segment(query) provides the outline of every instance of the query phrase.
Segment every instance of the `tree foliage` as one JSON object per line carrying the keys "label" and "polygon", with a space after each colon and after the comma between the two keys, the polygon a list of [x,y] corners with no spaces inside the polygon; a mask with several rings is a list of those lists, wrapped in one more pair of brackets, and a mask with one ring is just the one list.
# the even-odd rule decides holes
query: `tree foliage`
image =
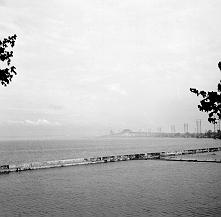
{"label": "tree foliage", "polygon": [[[202,90],[203,91],[200,91],[194,88],[190,88],[190,91],[197,95],[198,96],[202,96],[203,98],[198,106],[199,110],[205,112],[207,112],[209,116],[208,119],[209,122],[214,124],[218,122],[217,121],[221,119],[221,79],[218,84],[217,91],[218,92],[211,91],[207,92]],[[221,71],[221,62],[220,63],[219,61],[218,66]]]}
{"label": "tree foliage", "polygon": [[0,60],[3,64],[1,65],[6,65],[5,67],[1,67],[0,70],[0,81],[3,86],[7,86],[11,81],[13,76],[17,74],[15,70],[16,69],[15,66],[11,66],[11,59],[13,56],[13,52],[11,49],[14,47],[16,38],[17,38],[16,34],[12,35],[14,36],[8,36],[8,38],[4,38],[3,40],[0,40]]}

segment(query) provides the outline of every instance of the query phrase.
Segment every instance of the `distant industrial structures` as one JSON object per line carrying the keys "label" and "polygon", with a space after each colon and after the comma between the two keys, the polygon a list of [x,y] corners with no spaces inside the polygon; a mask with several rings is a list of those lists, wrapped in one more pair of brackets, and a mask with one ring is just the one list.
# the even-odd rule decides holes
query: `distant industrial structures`
{"label": "distant industrial structures", "polygon": [[176,133],[173,127],[170,133],[162,132],[161,133],[161,128],[158,128],[156,132],[152,132],[150,129],[146,132],[147,131],[133,131],[129,129],[123,129],[122,131],[114,133],[113,130],[111,130],[109,135],[105,135],[105,137],[197,137],[195,136],[194,136],[190,133]]}
{"label": "distant industrial structures", "polygon": [[204,133],[202,131],[202,124],[201,119],[197,119],[196,122],[196,126],[194,134],[189,132],[189,127],[188,123],[184,123],[183,127],[183,132],[176,132],[176,126],[171,124],[170,128],[170,132],[163,132],[161,126],[160,128],[159,126],[155,132],[150,129],[150,128],[146,131],[134,131],[130,129],[122,129],[124,130],[117,132],[112,131],[111,129],[110,134],[103,136],[106,137],[174,137],[193,138],[217,138],[221,139],[220,122],[220,121],[216,124],[214,124],[214,131],[209,130]]}
{"label": "distant industrial structures", "polygon": [[188,129],[188,123],[184,123],[184,133],[188,133],[189,132]]}
{"label": "distant industrial structures", "polygon": [[201,119],[197,119],[196,122],[196,129],[197,133],[196,131],[197,134],[201,134],[202,130],[201,132]]}

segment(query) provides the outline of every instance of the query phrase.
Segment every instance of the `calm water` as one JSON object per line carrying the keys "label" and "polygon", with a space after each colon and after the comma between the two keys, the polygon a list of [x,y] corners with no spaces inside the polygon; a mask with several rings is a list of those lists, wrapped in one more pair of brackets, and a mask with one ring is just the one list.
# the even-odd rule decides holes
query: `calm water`
{"label": "calm water", "polygon": [[68,159],[86,157],[113,155],[120,154],[124,154],[143,153],[148,152],[167,151],[171,151],[188,149],[202,147],[216,147],[221,145],[221,140],[205,139],[187,139],[183,138],[179,139],[175,138],[130,138],[128,139],[107,139],[85,140],[67,140],[63,141],[61,140],[53,141],[49,140],[41,141],[0,141],[0,164],[9,163],[18,163],[25,162],[42,161],[64,159]]}
{"label": "calm water", "polygon": [[[70,167],[8,174],[0,176],[0,216],[120,216],[214,216],[221,216],[221,165],[214,163],[166,162],[156,161],[129,161],[113,163]],[[71,158],[114,154],[171,150],[176,150],[199,147],[220,146],[220,141],[216,140],[190,139],[163,139],[156,138],[152,139],[136,139],[94,140],[64,141],[40,141],[0,142],[0,155],[1,163],[12,162],[24,162]]]}

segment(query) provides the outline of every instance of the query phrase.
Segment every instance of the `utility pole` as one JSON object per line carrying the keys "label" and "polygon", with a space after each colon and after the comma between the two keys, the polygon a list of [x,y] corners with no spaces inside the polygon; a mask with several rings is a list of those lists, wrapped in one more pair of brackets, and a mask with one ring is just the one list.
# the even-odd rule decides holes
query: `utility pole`
{"label": "utility pole", "polygon": [[200,134],[201,134],[201,119],[197,119],[196,122],[196,127],[197,135]]}
{"label": "utility pole", "polygon": [[161,136],[161,127],[159,127],[157,128],[158,136]]}
{"label": "utility pole", "polygon": [[188,133],[188,123],[184,123],[184,133]]}
{"label": "utility pole", "polygon": [[171,127],[171,133],[175,134],[176,130],[175,132],[175,125],[171,125],[170,129]]}

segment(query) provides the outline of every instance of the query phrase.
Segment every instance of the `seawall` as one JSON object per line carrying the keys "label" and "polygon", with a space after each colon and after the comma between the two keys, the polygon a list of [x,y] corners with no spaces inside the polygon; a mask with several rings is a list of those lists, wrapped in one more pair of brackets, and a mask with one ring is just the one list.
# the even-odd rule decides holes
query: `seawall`
{"label": "seawall", "polygon": [[214,152],[221,151],[221,147],[211,147],[213,148],[192,149],[180,151],[168,152],[157,152],[145,153],[135,154],[121,155],[107,156],[99,157],[83,158],[73,159],[59,160],[40,162],[25,163],[16,165],[8,165],[10,164],[2,165],[0,167],[0,174],[8,173],[13,172],[18,172],[22,171],[42,169],[62,167],[81,165],[101,163],[116,162],[120,161],[137,160],[157,160],[176,161],[199,162],[212,162],[221,163],[221,161],[211,160],[178,159],[174,158],[181,155],[186,155],[202,153]]}

